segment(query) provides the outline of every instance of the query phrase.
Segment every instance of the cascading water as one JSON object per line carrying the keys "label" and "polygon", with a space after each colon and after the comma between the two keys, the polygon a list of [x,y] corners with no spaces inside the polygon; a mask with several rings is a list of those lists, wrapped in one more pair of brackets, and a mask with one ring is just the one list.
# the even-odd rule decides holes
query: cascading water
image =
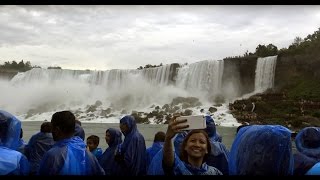
{"label": "cascading water", "polygon": [[[193,114],[198,114],[201,108],[208,110],[214,104],[213,99],[216,95],[222,95],[227,96],[222,87],[222,77],[224,69],[224,61],[218,60],[207,60],[178,67],[173,64],[165,65],[160,67],[137,70],[123,70],[89,71],[51,69],[40,69],[36,68],[24,73],[20,73],[13,78],[10,82],[4,81],[0,81],[0,88],[3,90],[0,95],[0,107],[8,111],[18,115],[24,120],[40,120],[49,119],[55,111],[66,110],[78,111],[82,113],[77,113],[79,119],[85,121],[88,116],[94,117],[92,122],[118,122],[119,116],[124,109],[129,115],[132,111],[145,112],[150,112],[155,110],[150,108],[153,104],[161,107],[166,104],[170,104],[175,97],[197,97],[203,105],[189,108],[193,110]],[[225,125],[237,125],[236,121],[231,115],[227,113],[228,109],[227,104],[217,107],[218,111],[213,114],[218,120],[225,121]],[[101,117],[100,113],[108,108],[112,108],[113,117]],[[102,105],[97,108],[92,112],[88,110],[96,101],[101,101]]]}
{"label": "cascading water", "polygon": [[238,98],[241,99],[245,98],[244,99],[248,98],[253,95],[259,93],[261,93],[270,88],[273,88],[274,84],[274,77],[276,65],[277,56],[268,56],[270,57],[259,58],[257,59],[257,63],[255,73],[255,87],[253,92],[246,94],[245,94]]}
{"label": "cascading water", "polygon": [[207,98],[214,95],[221,93],[221,85],[223,70],[223,61],[213,61],[205,60],[207,61],[203,61],[184,66],[180,69],[178,74],[176,83],[178,87],[179,87],[193,93],[194,95],[199,97],[199,98],[203,97]]}
{"label": "cascading water", "polygon": [[272,88],[274,85],[274,77],[276,64],[277,56],[268,56],[270,57],[258,58],[257,61],[256,71],[255,82],[255,91],[256,93],[265,91],[266,90],[269,88]]}

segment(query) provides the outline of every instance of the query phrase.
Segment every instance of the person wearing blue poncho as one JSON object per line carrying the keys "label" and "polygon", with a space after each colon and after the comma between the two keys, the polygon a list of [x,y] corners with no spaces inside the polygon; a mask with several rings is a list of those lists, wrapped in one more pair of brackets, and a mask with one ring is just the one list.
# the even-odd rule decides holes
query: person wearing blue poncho
{"label": "person wearing blue poncho", "polygon": [[[215,167],[221,171],[224,175],[227,175],[229,170],[228,167],[228,158],[229,152],[225,146],[225,145],[221,143],[222,139],[222,137],[217,133],[216,128],[213,118],[209,115],[205,115],[206,121],[206,129],[204,129],[207,133],[209,137],[211,146],[211,151],[206,159],[206,163],[211,166]],[[174,142],[175,151],[178,156],[180,155],[182,142],[187,135],[189,131],[184,131],[176,135]]]}
{"label": "person wearing blue poncho", "polygon": [[31,175],[35,175],[38,171],[39,169],[39,165],[42,158],[47,151],[53,147],[54,143],[54,141],[52,135],[52,129],[51,122],[43,122],[40,128],[40,132],[39,132],[31,137],[28,144],[27,144],[25,148],[25,152],[30,164],[31,169],[30,172]]}
{"label": "person wearing blue poncho", "polygon": [[207,115],[205,116],[206,120],[206,127],[205,131],[206,131],[209,137],[212,142],[222,142],[222,138],[220,134],[216,131],[216,127],[215,123],[213,119],[210,115]]}
{"label": "person wearing blue poncho", "polygon": [[[206,120],[206,127],[205,131],[206,131],[212,143],[213,142],[222,142],[222,138],[218,132],[216,131],[216,127],[215,123],[213,119],[210,115],[207,115],[205,116]],[[177,154],[178,156],[180,153],[180,148],[183,140],[186,136],[188,133],[188,131],[184,131],[182,132],[177,134],[174,140],[174,145],[175,151]]]}
{"label": "person wearing blue poncho", "polygon": [[17,151],[19,144],[18,144],[20,136],[21,127],[21,123],[16,117],[5,111],[1,110],[0,111],[0,175],[28,175],[29,173],[29,163],[26,157],[21,153]]}
{"label": "person wearing blue poncho", "polygon": [[78,136],[74,136],[75,128],[75,117],[73,113],[69,111],[60,111],[62,112],[57,112],[52,115],[51,124],[52,122],[52,132],[53,138],[56,142],[50,150],[46,152],[43,158],[40,163],[39,175],[104,175],[105,173],[103,169],[100,165],[98,161],[93,154],[86,150],[86,145],[82,139]]}
{"label": "person wearing blue poncho", "polygon": [[205,131],[206,131],[210,139],[211,149],[211,151],[208,156],[206,160],[206,163],[211,166],[215,167],[221,171],[224,175],[228,175],[229,171],[228,164],[229,152],[225,145],[222,142],[222,138],[218,133],[216,130],[216,127],[213,119],[210,115],[206,115],[208,116],[205,116],[206,120],[206,127]]}
{"label": "person wearing blue poncho", "polygon": [[146,165],[147,167],[147,171],[149,166],[149,165],[151,162],[153,158],[156,154],[158,152],[162,149],[164,143],[165,137],[165,133],[161,131],[160,131],[156,133],[154,139],[152,146],[150,147],[146,150],[147,156],[147,163],[146,161],[147,165]]}
{"label": "person wearing blue poncho", "polygon": [[298,151],[298,152],[294,154],[294,175],[320,175],[320,128],[318,127],[307,127],[301,130],[300,130],[295,139],[296,147]]}
{"label": "person wearing blue poncho", "polygon": [[95,135],[92,135],[88,137],[87,140],[87,149],[98,159],[99,159],[103,152],[102,153],[102,149],[98,147],[100,139],[99,137]]}
{"label": "person wearing blue poncho", "polygon": [[217,168],[210,166],[205,163],[207,156],[211,151],[211,147],[209,138],[207,134],[204,130],[191,130],[184,139],[181,146],[181,154],[179,158],[176,153],[174,153],[172,138],[178,133],[179,133],[184,129],[188,127],[188,125],[183,125],[180,123],[184,123],[188,120],[183,119],[181,120],[176,120],[176,115],[169,123],[166,135],[165,141],[163,149],[163,154],[162,167],[158,167],[158,169],[162,169],[166,175],[223,175]]}
{"label": "person wearing blue poncho", "polygon": [[106,130],[105,140],[108,145],[108,147],[99,159],[99,162],[101,166],[104,170],[106,175],[121,175],[121,170],[119,164],[115,162],[115,152],[116,152],[119,145],[120,144],[122,143],[122,135],[120,131],[116,129],[112,128],[110,128]]}
{"label": "person wearing blue poncho", "polygon": [[293,175],[293,160],[291,138],[291,131],[285,127],[278,125],[249,125],[251,126],[242,127],[237,134],[231,148],[229,156],[229,175]]}
{"label": "person wearing blue poncho", "polygon": [[121,167],[122,175],[128,176],[145,175],[146,173],[146,151],[145,140],[143,136],[139,132],[137,128],[136,122],[133,116],[127,115],[120,119],[120,128],[125,137],[124,141],[120,146],[117,153],[116,157],[115,157],[117,162],[119,163]]}
{"label": "person wearing blue poncho", "polygon": [[75,129],[74,136],[79,136],[84,142],[85,136],[85,132],[81,125],[81,121],[77,120],[76,119]]}
{"label": "person wearing blue poncho", "polygon": [[25,147],[27,144],[23,139],[23,129],[21,128],[20,136],[19,140],[18,151],[22,153],[23,154],[25,154]]}
{"label": "person wearing blue poncho", "polygon": [[147,175],[165,175],[165,174],[162,167],[163,153],[163,148],[161,149],[155,154],[150,163],[147,170]]}

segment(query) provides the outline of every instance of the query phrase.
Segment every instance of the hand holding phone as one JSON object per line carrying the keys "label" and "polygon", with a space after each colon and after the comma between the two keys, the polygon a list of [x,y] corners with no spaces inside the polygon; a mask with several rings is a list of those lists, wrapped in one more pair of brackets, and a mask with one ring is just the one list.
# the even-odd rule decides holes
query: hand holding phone
{"label": "hand holding phone", "polygon": [[185,124],[190,126],[189,127],[182,130],[202,129],[205,129],[206,127],[206,121],[204,116],[202,115],[195,115],[193,116],[180,116],[176,118],[178,120],[187,119],[187,122],[185,123],[181,123],[181,125]]}

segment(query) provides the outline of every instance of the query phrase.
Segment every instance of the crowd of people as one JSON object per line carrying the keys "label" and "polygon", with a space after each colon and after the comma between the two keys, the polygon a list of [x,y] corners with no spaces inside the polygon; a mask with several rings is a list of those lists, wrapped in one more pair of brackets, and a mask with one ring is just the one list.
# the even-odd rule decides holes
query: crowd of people
{"label": "crowd of people", "polygon": [[110,128],[105,131],[105,141],[109,147],[103,151],[99,146],[100,138],[93,134],[85,139],[85,132],[81,125],[72,112],[68,111],[60,111],[53,114],[50,122],[43,122],[38,133],[34,134],[27,143],[22,140],[23,134],[20,120],[6,111],[0,110],[0,175],[103,175],[126,176],[163,175],[296,175],[320,175],[320,127],[307,127],[298,132],[295,138],[295,142],[298,152],[292,153],[291,131],[282,125],[251,125],[247,124],[239,127],[230,150],[224,145],[222,136],[217,132],[213,118],[209,115],[205,115],[206,129],[187,130],[186,119],[178,119],[175,115],[169,122],[166,132],[155,132],[154,141],[151,147],[146,147],[144,136],[139,132],[134,116],[127,115],[119,119],[119,128]]}

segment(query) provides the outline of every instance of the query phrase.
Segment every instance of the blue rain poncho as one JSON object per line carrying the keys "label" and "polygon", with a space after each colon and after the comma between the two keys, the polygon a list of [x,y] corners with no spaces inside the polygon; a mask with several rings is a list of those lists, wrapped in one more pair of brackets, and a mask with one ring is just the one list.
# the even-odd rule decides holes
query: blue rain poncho
{"label": "blue rain poncho", "polygon": [[144,175],[146,174],[146,151],[145,140],[143,136],[138,131],[136,123],[133,117],[127,115],[120,120],[120,123],[128,124],[127,125],[129,129],[128,131],[125,135],[124,133],[125,138],[123,143],[119,146],[122,146],[118,149],[120,150],[120,154],[124,157],[123,161],[116,161],[121,164],[122,170],[122,174],[125,175],[129,176]]}
{"label": "blue rain poncho", "polygon": [[216,131],[216,127],[215,123],[213,119],[210,115],[206,115],[208,116],[205,116],[206,120],[206,127],[205,131],[206,131],[211,141],[215,141],[222,142],[222,138],[218,132]]}
{"label": "blue rain poncho", "polygon": [[184,139],[187,135],[189,131],[184,131],[182,132],[177,134],[174,139],[174,149],[175,153],[179,156],[181,152],[181,146]]}
{"label": "blue rain poncho", "polygon": [[[320,128],[316,127],[306,127],[299,132],[296,137],[295,140],[296,147],[298,151],[294,156],[294,175],[304,175],[311,168],[317,163],[320,162]],[[311,174],[315,175],[316,172],[314,167]],[[320,172],[319,174],[316,175],[320,175]]]}
{"label": "blue rain poncho", "polygon": [[20,133],[21,129],[21,122],[15,117],[9,113],[5,111],[0,110],[0,175],[28,175],[29,173],[29,164],[27,158],[21,153],[15,150],[17,150],[19,146]]}
{"label": "blue rain poncho", "polygon": [[200,168],[198,168],[194,167],[189,164],[182,161],[180,159],[175,153],[174,156],[174,163],[172,172],[167,173],[170,175],[222,175],[222,174],[217,168],[210,166],[209,166],[205,163],[202,164]]}
{"label": "blue rain poncho", "polygon": [[21,153],[17,151],[10,149],[6,147],[0,146],[0,175],[28,175],[29,173],[29,163],[26,157]]}
{"label": "blue rain poncho", "polygon": [[[216,126],[213,119],[210,115],[207,115],[205,116],[206,120],[206,127],[205,131],[206,131],[209,137],[210,141],[214,142],[219,141],[217,142],[222,142],[222,138],[216,130]],[[180,154],[181,148],[182,147],[180,147],[184,139],[188,133],[190,131],[184,131],[182,132],[177,134],[174,140],[174,145],[175,151],[179,157]]]}
{"label": "blue rain poncho", "polygon": [[229,173],[228,158],[229,160],[229,152],[225,146],[225,145],[220,142],[210,140],[211,148],[211,152],[207,157],[206,161],[205,162],[210,166],[216,167],[218,169],[224,174],[222,175],[228,175]]}
{"label": "blue rain poncho", "polygon": [[103,153],[102,149],[101,148],[97,148],[92,151],[90,152],[98,159],[99,159]]}
{"label": "blue rain poncho", "polygon": [[146,161],[147,165],[146,164],[148,170],[149,165],[151,162],[153,158],[163,147],[164,142],[154,142],[151,147],[150,147],[146,150],[147,156],[147,163]]}
{"label": "blue rain poncho", "polygon": [[163,148],[159,150],[152,159],[150,163],[147,171],[147,175],[165,175],[163,169],[162,165],[163,155]]}
{"label": "blue rain poncho", "polygon": [[108,145],[109,146],[102,155],[99,159],[99,162],[101,166],[104,170],[106,175],[121,175],[121,170],[119,164],[115,162],[115,152],[116,152],[119,145],[120,144],[122,143],[122,135],[120,131],[116,129],[112,128],[110,128],[106,131],[110,133],[111,137],[110,141]]}
{"label": "blue rain poncho", "polygon": [[237,134],[235,139],[232,145],[229,157],[229,175],[293,175],[293,162],[291,140],[291,131],[283,126],[277,125],[252,125],[241,128]]}
{"label": "blue rain poncho", "polygon": [[21,137],[19,140],[18,147],[18,151],[22,153],[23,154],[25,154],[25,148],[27,144]]}
{"label": "blue rain poncho", "polygon": [[191,165],[180,160],[180,159],[175,152],[174,155],[174,164],[172,169],[169,169],[163,165],[163,149],[161,149],[154,157],[151,162],[147,173],[149,175],[222,175],[222,174],[217,168],[210,166],[209,166],[205,163],[202,164],[201,168],[192,167]]}
{"label": "blue rain poncho", "polygon": [[81,125],[80,126],[77,122],[75,125],[75,131],[74,136],[79,136],[84,142],[85,136],[85,132]]}
{"label": "blue rain poncho", "polygon": [[14,116],[6,111],[0,110],[0,121],[1,125],[0,126],[4,127],[5,130],[6,128],[6,133],[2,135],[0,143],[0,145],[7,147],[14,150],[18,150],[18,149],[20,145],[19,138],[20,140],[21,126],[21,122]]}
{"label": "blue rain poncho", "polygon": [[320,175],[320,162],[317,163],[311,168],[307,171],[308,172],[304,174],[307,175]]}
{"label": "blue rain poncho", "polygon": [[40,162],[42,158],[47,151],[53,147],[54,143],[54,141],[51,133],[38,132],[38,133],[32,136],[25,148],[25,153],[28,159],[30,164],[31,172],[33,174],[37,173],[39,168]]}
{"label": "blue rain poncho", "polygon": [[77,136],[73,136],[72,138],[66,139],[61,140],[55,143],[53,147],[46,153],[40,163],[39,175],[105,175],[104,171],[93,154],[86,150],[86,145],[82,139]]}

